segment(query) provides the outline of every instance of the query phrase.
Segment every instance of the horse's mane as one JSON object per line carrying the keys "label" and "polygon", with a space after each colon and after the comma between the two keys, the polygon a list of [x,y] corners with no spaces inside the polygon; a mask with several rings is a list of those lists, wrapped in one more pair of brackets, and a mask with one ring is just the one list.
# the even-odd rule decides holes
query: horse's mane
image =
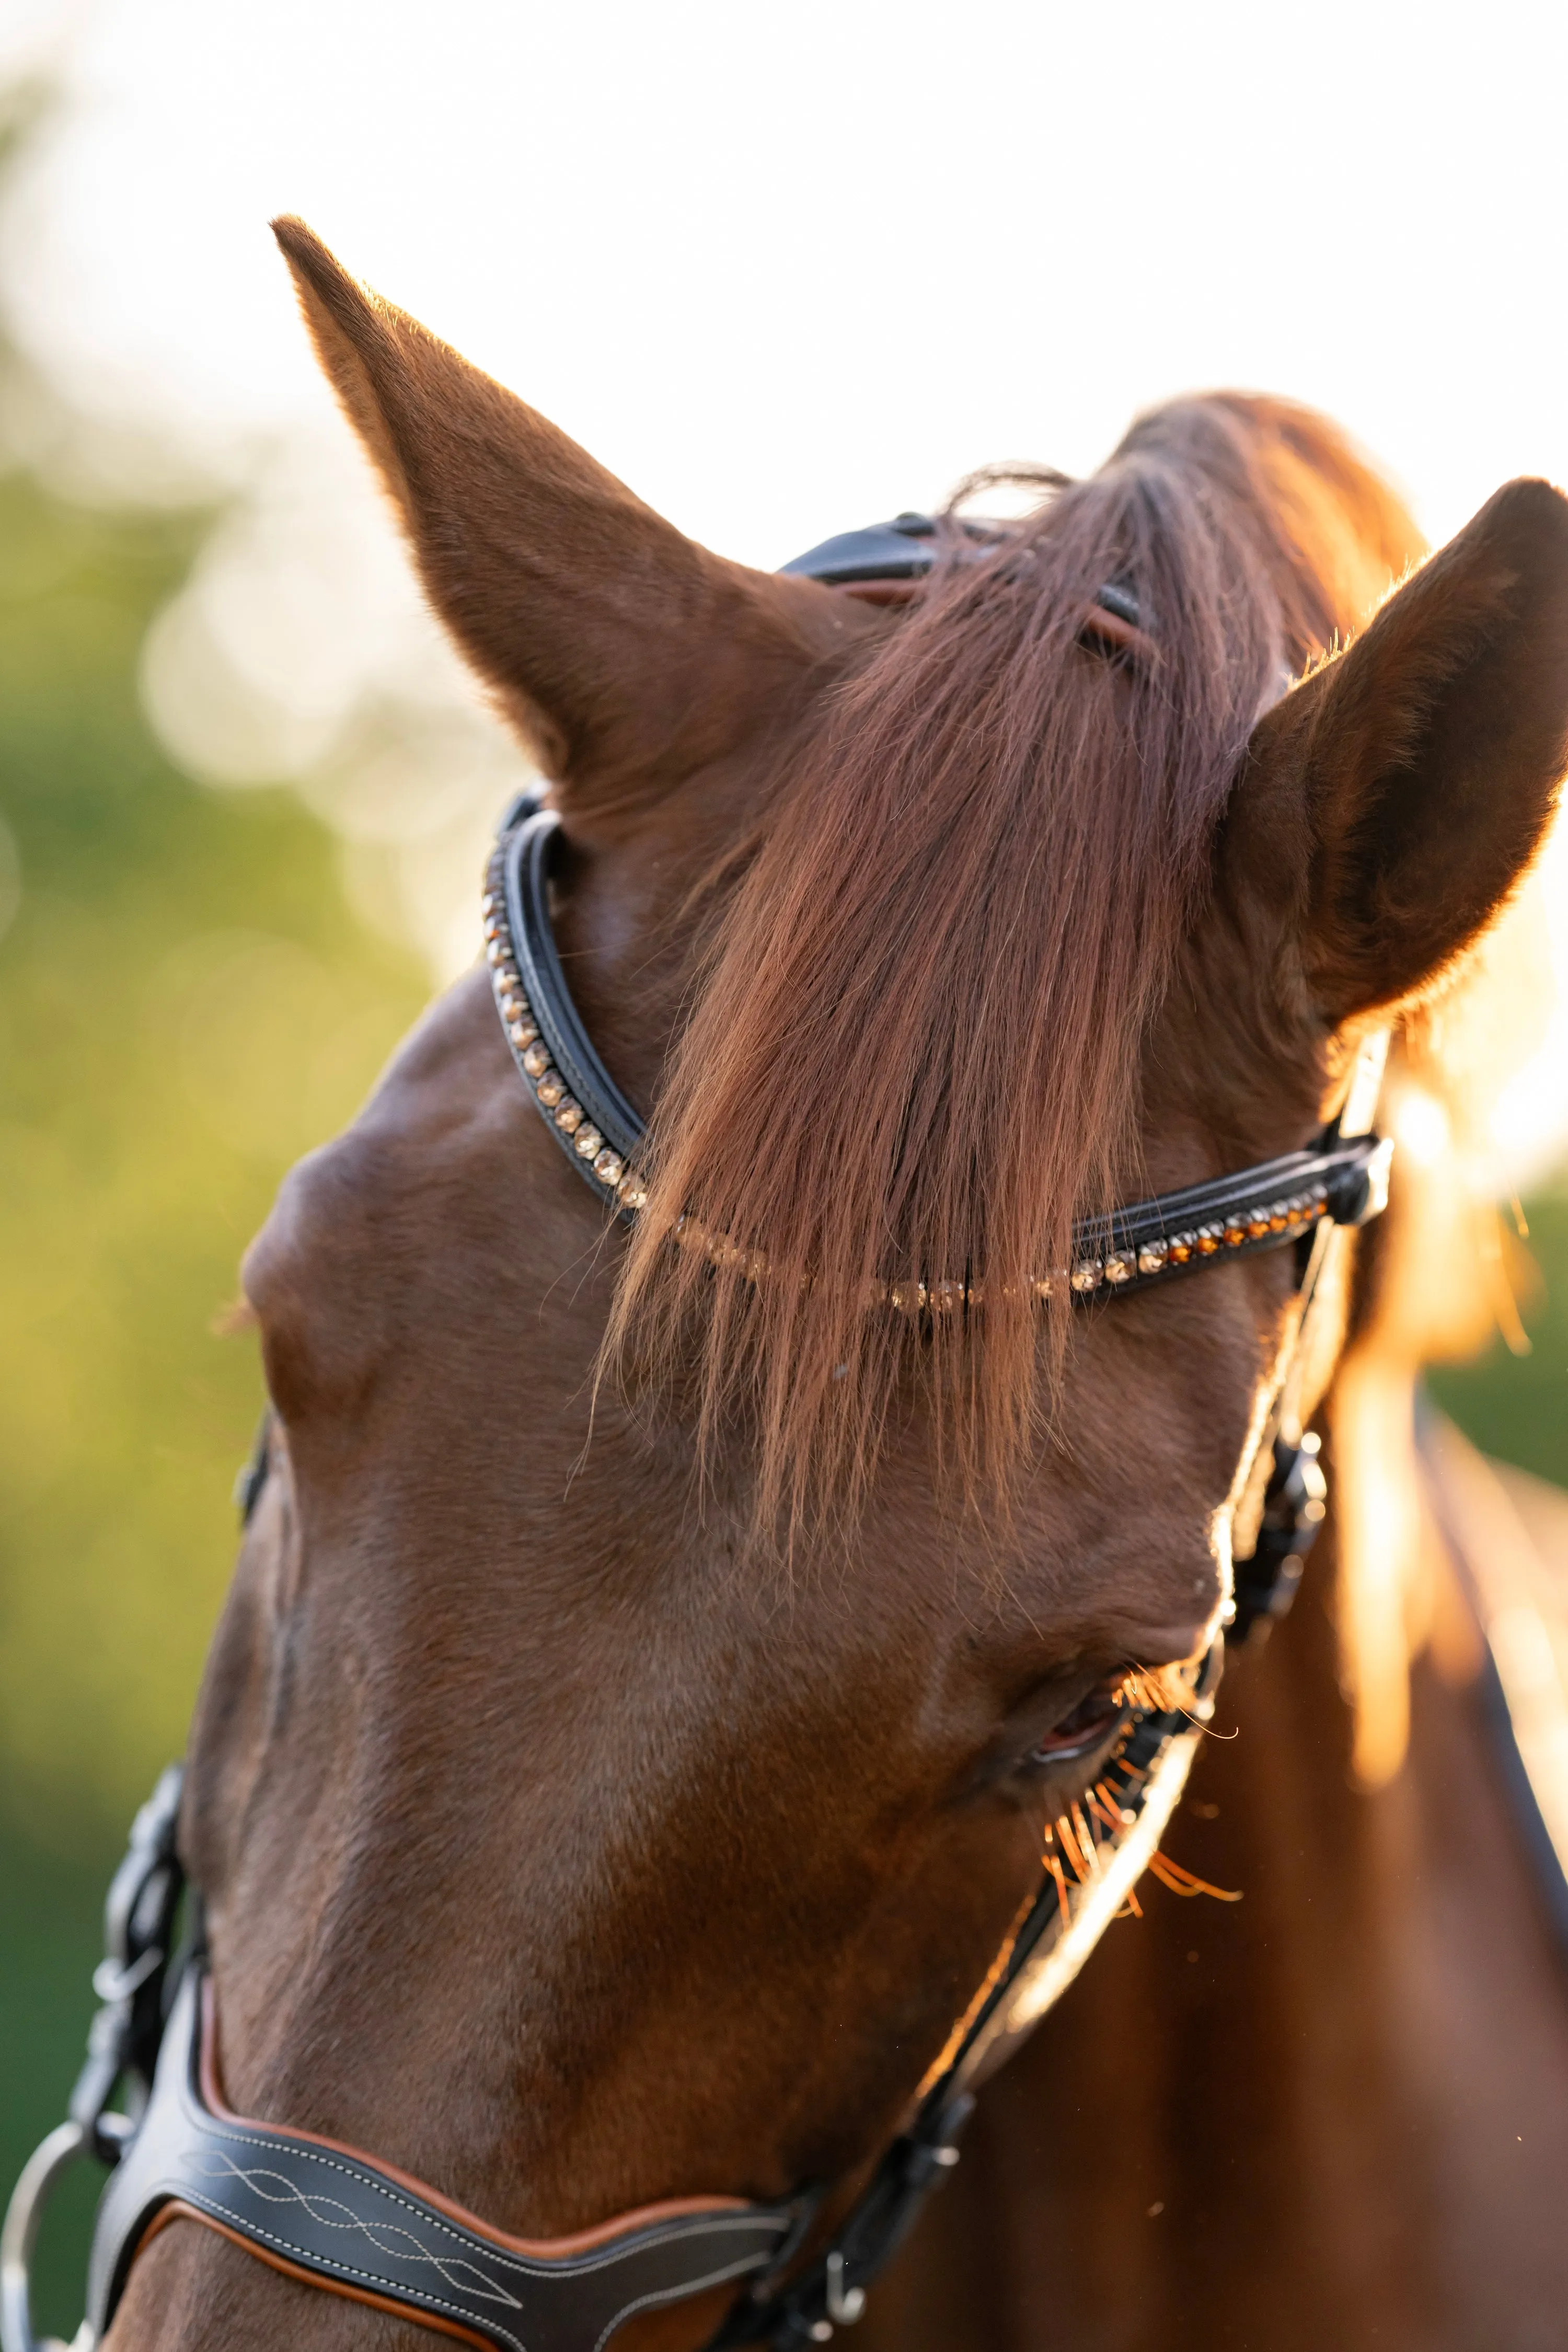
{"label": "horse's mane", "polygon": [[[756,1434],[762,1519],[827,1494],[852,1498],[874,1463],[894,1400],[918,1363],[968,1485],[1005,1483],[1037,1417],[1040,1324],[1030,1278],[1066,1263],[1073,1214],[1107,1206],[1135,1168],[1142,1041],[1208,887],[1213,838],[1253,722],[1279,683],[1353,629],[1422,546],[1407,512],[1332,425],[1279,400],[1219,394],[1182,400],[1144,415],[1094,478],[1058,487],[982,562],[960,560],[959,531],[916,607],[837,695],[822,728],[777,783],[717,933],[651,1129],[651,1199],[627,1257],[608,1343],[622,1361],[695,1364],[703,1444],[738,1411]],[[984,1278],[985,1311],[917,1318],[864,1307],[878,1281]],[[1151,658],[1108,659],[1081,640],[1099,588],[1113,580],[1135,595],[1154,647]],[[729,1265],[667,1241],[682,1213],[736,1245]],[[766,1278],[748,1278],[752,1250],[766,1254]],[[1045,1318],[1059,1348],[1068,1318]]]}

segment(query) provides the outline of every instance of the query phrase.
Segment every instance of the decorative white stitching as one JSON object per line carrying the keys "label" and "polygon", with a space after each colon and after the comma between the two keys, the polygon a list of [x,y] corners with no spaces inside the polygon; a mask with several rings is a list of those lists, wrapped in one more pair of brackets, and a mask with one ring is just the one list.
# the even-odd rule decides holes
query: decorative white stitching
{"label": "decorative white stitching", "polygon": [[[446,2259],[421,2244],[413,2232],[396,2224],[382,2224],[389,2237],[378,2236],[375,2225],[354,2213],[351,2207],[338,2199],[311,2198],[281,2172],[268,2168],[247,2168],[238,2166],[222,2150],[198,2151],[189,2158],[202,2177],[210,2180],[229,2177],[241,2182],[267,2203],[299,2205],[320,2227],[361,2232],[381,2254],[401,2262],[417,2261],[431,2265],[455,2288],[466,2283],[457,2274],[464,2273],[478,2284],[468,2289],[484,2300],[499,2302],[518,2312],[524,2307],[501,2285],[468,2259]],[[387,2239],[403,2239],[413,2251],[412,2255]],[[263,2185],[267,2180],[279,2183],[283,2193],[277,2193]]]}
{"label": "decorative white stitching", "polygon": [[[515,2352],[528,2352],[524,2342],[499,2319],[475,2323],[474,2315],[463,2305],[447,2301],[429,2289],[415,2286],[343,2263],[342,2273],[370,2285],[385,2288],[394,2295],[419,2295],[431,2306],[471,2324],[483,2324]],[[258,2222],[247,2219],[245,2231],[286,2254],[299,2258],[305,2251],[290,2241],[265,2229]],[[199,2208],[209,2210],[216,2221],[232,2221],[233,2215],[217,2199],[204,2199],[199,2192],[181,2189],[179,2193]]]}
{"label": "decorative white stitching", "polygon": [[[646,2252],[700,2234],[770,2228],[782,2236],[787,2232],[788,2217],[769,2210],[686,2216],[652,2228],[631,2243],[614,2243],[595,2253],[530,2261],[485,2244],[481,2251],[525,2280],[535,2282],[584,2275]],[[478,2242],[433,2209],[403,2196],[372,2170],[356,2168],[314,2147],[282,2135],[265,2138],[233,2129],[198,2109],[193,2118],[206,2142],[223,2141],[310,2162],[355,2182],[467,2248]],[[768,2260],[768,2249],[760,2249],[752,2266],[760,2267]],[[202,2152],[200,2146],[182,2160]]]}

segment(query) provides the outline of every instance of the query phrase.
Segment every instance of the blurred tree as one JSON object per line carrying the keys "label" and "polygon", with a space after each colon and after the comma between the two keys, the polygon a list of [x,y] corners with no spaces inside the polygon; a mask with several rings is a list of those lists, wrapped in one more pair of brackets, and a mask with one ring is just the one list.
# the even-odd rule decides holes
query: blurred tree
{"label": "blurred tree", "polygon": [[0,950],[0,1803],[53,1842],[91,1840],[123,1820],[162,1761],[176,1751],[233,1545],[232,1480],[260,1405],[253,1340],[215,1338],[214,1320],[236,1294],[237,1259],[288,1163],[350,1116],[424,993],[416,967],[358,929],[343,909],[328,835],[285,792],[216,795],[178,776],[155,749],[137,708],[136,656],[150,617],[181,578],[200,529],[198,519],[83,513],[18,473],[0,484],[0,799],[15,911]]}

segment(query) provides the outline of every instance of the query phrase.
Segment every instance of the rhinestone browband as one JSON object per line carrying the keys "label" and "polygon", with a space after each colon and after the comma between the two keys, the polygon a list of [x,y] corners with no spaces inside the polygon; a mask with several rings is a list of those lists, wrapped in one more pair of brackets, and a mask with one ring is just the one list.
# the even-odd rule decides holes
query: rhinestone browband
{"label": "rhinestone browband", "polygon": [[[489,861],[482,906],[486,953],[497,1007],[513,1057],[543,1121],[581,1176],[605,1205],[630,1217],[644,1206],[648,1192],[636,1158],[646,1130],[597,1055],[571,998],[554,941],[549,905],[550,867],[561,835],[559,819],[528,794],[509,808]],[[1384,1206],[1392,1142],[1368,1134],[1342,1139],[1331,1129],[1318,1145],[1208,1182],[1153,1198],[1075,1225],[1072,1263],[1032,1280],[1036,1298],[1133,1290],[1223,1257],[1273,1248],[1299,1239],[1322,1222],[1359,1225]],[[895,1279],[870,1283],[864,1303],[921,1315],[943,1315],[984,1304],[984,1283],[974,1279]],[[758,1280],[768,1272],[767,1257],[685,1215],[672,1230],[678,1246],[700,1250],[716,1265]]]}

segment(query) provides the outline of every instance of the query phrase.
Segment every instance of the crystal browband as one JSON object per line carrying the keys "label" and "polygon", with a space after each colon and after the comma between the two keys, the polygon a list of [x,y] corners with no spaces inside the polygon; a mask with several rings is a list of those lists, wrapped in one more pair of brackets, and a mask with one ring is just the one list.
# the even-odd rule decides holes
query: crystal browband
{"label": "crystal browband", "polygon": [[[549,906],[550,871],[561,828],[557,816],[526,795],[509,809],[489,865],[482,908],[486,953],[497,1008],[514,1059],[542,1119],[580,1175],[603,1203],[629,1217],[645,1205],[647,1183],[636,1160],[646,1129],[597,1055],[571,997],[554,941]],[[1071,1264],[1036,1276],[1030,1286],[1036,1298],[1136,1290],[1224,1256],[1240,1256],[1295,1241],[1320,1223],[1361,1224],[1384,1206],[1392,1142],[1371,1134],[1342,1139],[1331,1129],[1318,1145],[1205,1183],[1135,1203],[1075,1225]],[[865,1303],[922,1315],[941,1315],[984,1305],[984,1280],[930,1278],[873,1282]],[[707,1229],[689,1214],[673,1228],[678,1245],[700,1250],[715,1265],[759,1279],[768,1271],[765,1255]]]}

